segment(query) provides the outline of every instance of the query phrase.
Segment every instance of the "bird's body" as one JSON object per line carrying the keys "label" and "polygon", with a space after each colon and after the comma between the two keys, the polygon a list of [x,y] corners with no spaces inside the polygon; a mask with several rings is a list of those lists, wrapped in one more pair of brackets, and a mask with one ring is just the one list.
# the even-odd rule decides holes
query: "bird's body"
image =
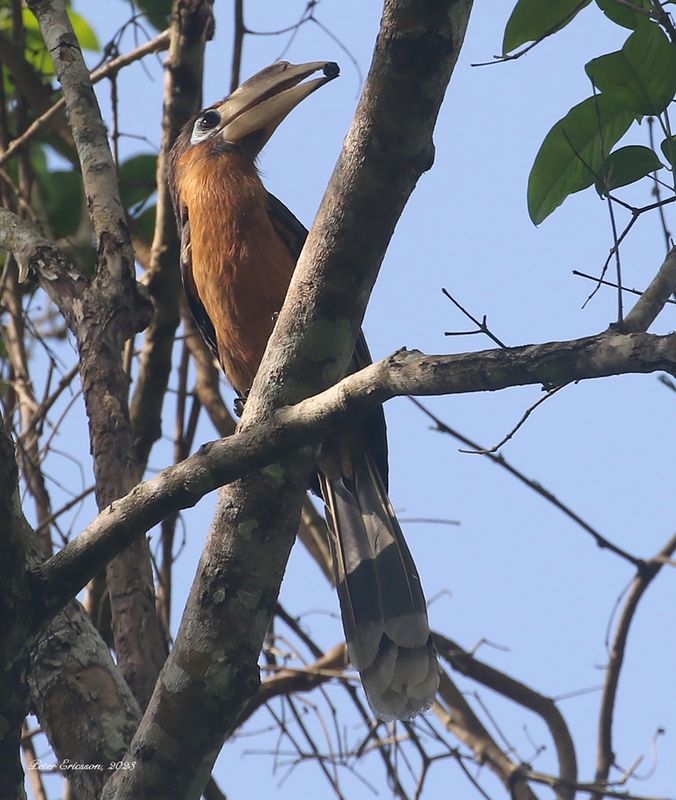
{"label": "bird's body", "polygon": [[[255,168],[254,157],[285,114],[306,95],[337,73],[324,64],[292,66],[281,62],[256,75],[219,106],[204,111],[179,135],[170,158],[170,181],[181,238],[181,273],[191,311],[229,380],[242,397],[251,387],[308,232],[285,206],[266,191]],[[325,501],[342,615],[351,661],[360,672],[371,706],[380,717],[408,719],[430,706],[438,685],[438,668],[427,620],[425,600],[416,569],[387,495],[387,450],[384,417],[381,408],[367,418],[331,435],[323,444],[315,483]],[[360,333],[350,369],[358,369],[371,362],[364,338]],[[299,81],[321,68],[328,77],[299,86]]]}
{"label": "bird's body", "polygon": [[[253,165],[237,154],[225,154],[218,158],[192,147],[182,155],[176,164],[180,203],[189,210],[191,265],[190,275],[184,274],[184,281],[193,280],[196,292],[216,333],[217,354],[230,383],[243,395],[250,388],[273,327],[275,316],[281,309],[295,265],[296,258],[274,228],[268,209],[267,193]],[[219,230],[215,236],[212,220],[219,220]]]}

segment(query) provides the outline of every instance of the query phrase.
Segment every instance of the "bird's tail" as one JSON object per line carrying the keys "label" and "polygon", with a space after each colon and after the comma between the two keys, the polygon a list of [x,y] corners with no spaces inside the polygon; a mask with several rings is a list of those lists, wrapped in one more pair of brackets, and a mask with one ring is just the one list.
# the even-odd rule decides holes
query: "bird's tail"
{"label": "bird's tail", "polygon": [[376,714],[384,720],[409,719],[431,707],[439,682],[436,651],[430,635],[425,599],[417,571],[378,470],[369,454],[364,451],[348,459],[332,458],[325,449],[319,477],[321,490],[326,506],[341,613],[351,662],[359,672],[370,704]]}

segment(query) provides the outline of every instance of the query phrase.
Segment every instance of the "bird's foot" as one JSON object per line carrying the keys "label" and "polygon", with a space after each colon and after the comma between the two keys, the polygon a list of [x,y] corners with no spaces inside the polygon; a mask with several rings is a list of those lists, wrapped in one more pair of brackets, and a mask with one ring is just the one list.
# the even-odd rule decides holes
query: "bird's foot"
{"label": "bird's foot", "polygon": [[240,419],[243,414],[247,397],[248,397],[249,391],[247,390],[243,396],[239,396],[235,398],[234,403],[234,414]]}

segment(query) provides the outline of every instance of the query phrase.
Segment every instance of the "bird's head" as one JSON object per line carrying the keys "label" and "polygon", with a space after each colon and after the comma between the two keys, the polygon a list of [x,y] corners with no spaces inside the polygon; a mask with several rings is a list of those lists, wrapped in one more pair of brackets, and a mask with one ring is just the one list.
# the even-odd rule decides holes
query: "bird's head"
{"label": "bird's head", "polygon": [[[204,164],[215,157],[222,164],[229,160],[220,156],[235,156],[240,170],[249,164],[253,170],[256,157],[278,126],[294,107],[316,90],[339,75],[337,63],[321,61],[295,65],[280,60],[259,72],[240,85],[231,95],[203,110],[186,124],[177,138],[170,154],[168,166],[168,181],[179,225],[181,218],[179,195],[179,184],[185,181],[188,174],[195,174],[189,165]],[[319,77],[311,78],[317,73],[321,73]]]}
{"label": "bird's head", "polygon": [[[317,89],[339,75],[339,66],[333,62],[314,62],[298,65],[294,65],[287,62],[276,62],[242,83],[234,92],[222,101],[203,110],[187,124],[181,135],[183,147],[204,147],[221,153],[236,150],[254,160],[278,126],[293,108]],[[322,73],[320,77],[308,80],[314,73]]]}

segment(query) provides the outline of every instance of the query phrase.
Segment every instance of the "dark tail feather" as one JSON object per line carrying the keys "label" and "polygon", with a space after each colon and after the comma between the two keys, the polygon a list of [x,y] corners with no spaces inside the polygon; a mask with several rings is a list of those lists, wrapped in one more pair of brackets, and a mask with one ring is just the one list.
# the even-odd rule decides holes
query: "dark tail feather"
{"label": "dark tail feather", "polygon": [[439,683],[436,652],[430,636],[425,600],[417,571],[379,474],[368,454],[350,460],[351,473],[349,477],[337,470],[327,469],[320,472],[320,483],[328,514],[336,579],[344,628],[351,662],[359,671],[369,701],[375,713],[383,719],[410,719],[431,706]]}

